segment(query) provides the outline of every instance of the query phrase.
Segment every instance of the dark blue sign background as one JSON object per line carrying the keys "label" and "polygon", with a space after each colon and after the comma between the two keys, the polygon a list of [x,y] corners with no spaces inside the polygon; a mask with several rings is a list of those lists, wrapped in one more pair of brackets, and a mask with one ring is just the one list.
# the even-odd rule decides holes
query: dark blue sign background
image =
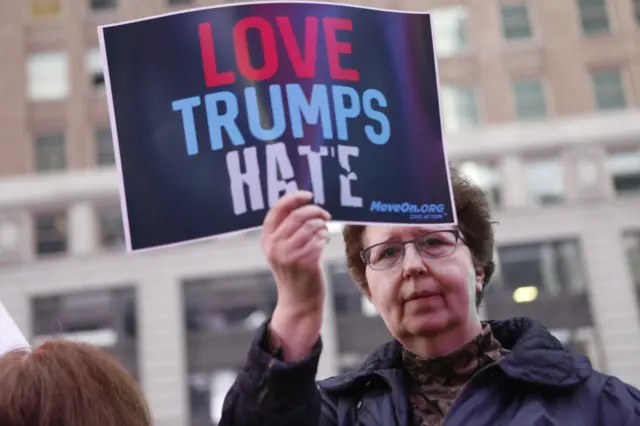
{"label": "dark blue sign background", "polygon": [[[441,131],[434,52],[429,15],[388,12],[345,6],[304,3],[274,3],[219,7],[177,14],[102,28],[102,48],[106,52],[112,111],[114,115],[129,226],[131,249],[136,250],[186,241],[260,226],[269,207],[264,148],[272,142],[285,142],[298,187],[312,189],[307,158],[298,154],[298,146],[306,145],[317,151],[321,147],[354,146],[359,147],[359,156],[349,158],[349,167],[357,179],[350,182],[352,196],[362,197],[363,207],[343,207],[340,202],[340,176],[349,174],[340,165],[336,155],[323,157],[325,207],[337,221],[368,223],[453,223],[454,217]],[[374,144],[366,137],[365,127],[369,125],[374,132],[382,133],[381,125],[363,114],[347,120],[348,140],[338,140],[335,119],[331,120],[333,139],[325,138],[321,124],[304,124],[303,138],[293,138],[284,86],[298,83],[308,97],[314,84],[325,84],[331,97],[332,86],[350,86],[362,97],[365,90],[374,89],[385,95],[386,107],[373,104],[389,121],[389,137],[385,144]],[[279,67],[276,73],[265,81],[249,81],[238,72],[233,42],[234,24],[252,15],[267,19],[274,28]],[[226,156],[230,152],[239,150],[240,164],[244,171],[243,149],[257,147],[264,208],[253,212],[245,189],[247,213],[234,214]],[[204,95],[230,90],[237,95],[239,114],[236,122],[246,144],[234,147],[229,136],[223,131],[222,148],[214,151],[211,146]],[[288,17],[304,58],[305,17],[319,17],[316,72],[314,78],[297,78],[275,18]],[[273,123],[269,93],[270,85],[282,85],[287,125],[283,135],[271,142],[256,139],[250,134],[244,90],[254,86],[260,99],[264,128]],[[330,76],[322,19],[327,17],[349,19],[353,27],[352,31],[336,31],[336,39],[351,44],[352,54],[340,54],[340,67],[359,71],[359,81],[338,81]],[[209,88],[205,83],[199,33],[200,23],[210,23],[219,72],[234,71],[236,78],[233,84]],[[193,111],[198,153],[188,156],[183,115],[171,107],[174,101],[198,96],[201,102]],[[253,67],[260,67],[265,61],[258,32],[248,30],[247,41]]]}

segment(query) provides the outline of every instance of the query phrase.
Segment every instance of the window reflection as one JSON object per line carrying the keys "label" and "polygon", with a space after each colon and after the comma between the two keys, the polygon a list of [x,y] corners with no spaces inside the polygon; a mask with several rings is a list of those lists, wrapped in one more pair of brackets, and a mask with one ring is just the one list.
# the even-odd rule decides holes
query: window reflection
{"label": "window reflection", "polygon": [[47,172],[60,171],[67,168],[67,158],[65,136],[61,131],[56,133],[41,134],[36,136],[34,149],[35,153],[35,169],[39,172]]}
{"label": "window reflection", "polygon": [[187,330],[192,331],[209,331],[218,333],[235,330],[253,330],[263,322],[272,311],[275,306],[276,299],[275,284],[270,273],[255,273],[257,274],[188,281],[184,286],[187,317]]}
{"label": "window reflection", "polygon": [[516,104],[516,113],[519,120],[532,120],[545,118],[547,115],[547,109],[543,85],[541,80],[536,78],[518,78],[513,83],[513,88]]}
{"label": "window reflection", "polygon": [[635,150],[614,152],[609,154],[607,161],[607,166],[613,180],[614,189],[618,195],[640,192],[640,149]]}
{"label": "window reflection", "polygon": [[476,91],[474,87],[467,85],[456,85],[442,84],[440,90],[442,116],[444,128],[446,132],[457,132],[467,130],[476,127],[479,123],[479,115],[477,101]]}
{"label": "window reflection", "polygon": [[532,37],[532,32],[531,23],[529,15],[528,5],[524,4],[507,4],[501,6],[502,34],[504,39],[508,41],[529,41]]}
{"label": "window reflection", "polygon": [[92,89],[95,93],[102,94],[104,93],[105,83],[100,48],[96,47],[87,51],[85,61],[86,71],[87,71]]}
{"label": "window reflection", "polygon": [[99,240],[102,247],[109,248],[122,248],[125,244],[125,239],[120,206],[103,206],[98,209],[99,235]]}
{"label": "window reflection", "polygon": [[234,382],[237,376],[237,370],[231,369],[222,369],[207,373],[194,373],[189,376],[190,403],[191,409],[191,422],[192,426],[204,426],[217,425],[220,421],[224,400],[227,394]]}
{"label": "window reflection", "polygon": [[541,205],[555,204],[562,201],[564,197],[564,179],[562,166],[558,160],[554,158],[549,158],[545,159],[532,159],[525,161],[525,181],[531,203]]}
{"label": "window reflection", "polygon": [[34,215],[35,253],[40,256],[62,253],[66,252],[68,248],[67,215],[66,211],[55,211],[51,212],[42,212]]}
{"label": "window reflection", "polygon": [[617,69],[600,69],[592,72],[591,76],[595,99],[596,107],[599,110],[612,110],[625,108],[627,105],[627,96],[625,92],[625,86],[623,80],[623,75],[621,71]]}
{"label": "window reflection", "polygon": [[70,88],[69,76],[68,55],[64,52],[38,52],[30,55],[27,61],[27,93],[29,100],[36,102],[49,101],[54,101],[63,99],[69,94]]}
{"label": "window reflection", "polygon": [[610,27],[606,0],[579,0],[578,5],[580,14],[580,18],[583,34],[587,36],[606,34],[610,32]]}
{"label": "window reflection", "polygon": [[333,293],[334,307],[337,316],[343,316],[351,314],[359,314],[368,317],[374,317],[379,315],[375,307],[356,285],[350,277],[345,263],[333,263],[328,266],[329,275],[331,280]]}
{"label": "window reflection", "polygon": [[218,423],[225,395],[235,379],[237,371],[246,356],[246,349],[254,337],[254,332],[273,311],[277,298],[274,280],[270,271],[260,271],[243,274],[189,279],[183,285],[187,335],[187,349],[191,421],[191,426],[210,426]]}
{"label": "window reflection", "polygon": [[486,288],[484,300],[485,311],[488,318],[497,319],[518,316],[527,316],[541,320],[547,327],[573,329],[584,327],[592,327],[594,322],[587,287],[585,268],[580,247],[577,240],[568,239],[498,247],[497,261],[498,267],[490,285]]}
{"label": "window reflection", "polygon": [[468,47],[467,24],[467,12],[464,6],[440,7],[431,11],[433,30],[437,55],[441,57],[446,57],[458,54],[465,51]]}
{"label": "window reflection", "polygon": [[115,356],[129,371],[133,376],[137,378],[137,331],[136,290],[132,287],[121,287],[115,288],[35,297],[32,301],[32,306],[35,341],[39,342],[53,337],[82,341],[101,348]]}
{"label": "window reflection", "polygon": [[115,157],[112,136],[111,131],[109,127],[105,127],[95,130],[95,136],[96,164],[99,166],[111,166],[115,164]]}
{"label": "window reflection", "polygon": [[535,287],[540,295],[558,296],[564,294],[584,293],[585,289],[585,280],[581,256],[577,241],[568,240],[563,241],[539,243],[501,247],[498,250],[498,265],[494,281],[488,289],[490,291],[500,291],[512,294],[523,288]]}

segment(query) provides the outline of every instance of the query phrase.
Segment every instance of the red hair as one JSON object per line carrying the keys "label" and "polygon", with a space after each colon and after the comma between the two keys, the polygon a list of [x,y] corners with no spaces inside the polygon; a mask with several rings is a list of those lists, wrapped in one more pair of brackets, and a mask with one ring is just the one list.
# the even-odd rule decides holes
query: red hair
{"label": "red hair", "polygon": [[151,426],[152,422],[148,405],[139,387],[124,368],[113,358],[101,350],[86,344],[62,340],[51,340],[31,350],[14,350],[0,357],[0,426]]}

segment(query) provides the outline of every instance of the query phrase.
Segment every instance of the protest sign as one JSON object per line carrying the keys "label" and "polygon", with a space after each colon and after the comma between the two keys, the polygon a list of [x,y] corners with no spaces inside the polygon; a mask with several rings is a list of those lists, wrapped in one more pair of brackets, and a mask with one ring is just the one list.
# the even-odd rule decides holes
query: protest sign
{"label": "protest sign", "polygon": [[15,349],[22,348],[29,348],[30,346],[0,301],[0,355]]}
{"label": "protest sign", "polygon": [[175,244],[260,227],[268,208],[289,191],[305,188],[314,192],[314,202],[330,211],[333,220],[348,223],[453,224],[457,223],[443,141],[438,95],[437,74],[430,15],[327,3],[295,2],[274,2],[224,5],[191,10],[99,27],[99,32],[117,164],[121,179],[121,196],[128,250],[134,251]]}

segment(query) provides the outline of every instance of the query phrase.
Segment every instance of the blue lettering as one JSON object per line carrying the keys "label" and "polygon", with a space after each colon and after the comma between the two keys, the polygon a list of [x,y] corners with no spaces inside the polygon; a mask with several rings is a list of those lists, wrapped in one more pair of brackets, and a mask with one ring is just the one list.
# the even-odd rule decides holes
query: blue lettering
{"label": "blue lettering", "polygon": [[262,126],[261,119],[261,109],[262,103],[258,103],[256,87],[247,87],[245,90],[245,96],[247,108],[247,115],[250,131],[255,138],[264,141],[275,141],[283,135],[286,126],[282,93],[280,85],[269,85],[269,94],[271,107],[271,111],[273,116],[273,124],[270,129],[266,129]]}
{"label": "blue lettering", "polygon": [[322,124],[323,139],[333,139],[328,91],[326,85],[317,84],[313,85],[311,96],[311,100],[307,101],[306,97],[299,84],[289,84],[285,86],[288,100],[292,134],[296,138],[303,138],[302,115],[307,124],[317,124],[319,118]]}
{"label": "blue lettering", "polygon": [[[337,133],[338,138],[344,141],[348,140],[347,119],[357,117],[360,112],[360,102],[358,94],[356,90],[350,87],[337,85],[332,87],[333,101],[334,105]],[[350,107],[345,106],[345,96],[350,97]]]}
{"label": "blue lettering", "polygon": [[[208,124],[211,147],[213,151],[222,149],[222,129],[225,128],[233,145],[238,146],[244,145],[245,142],[239,130],[235,121],[238,115],[238,104],[237,99],[232,92],[224,91],[205,95],[206,112]],[[226,113],[221,115],[218,106],[218,102],[225,102]]]}
{"label": "blue lettering", "polygon": [[378,145],[383,145],[387,143],[390,137],[390,124],[387,116],[383,113],[372,108],[372,101],[376,100],[380,107],[387,107],[387,103],[386,99],[382,93],[375,89],[367,89],[363,95],[363,109],[366,116],[380,123],[380,132],[376,133],[373,125],[365,125],[365,133],[372,143]]}
{"label": "blue lettering", "polygon": [[188,156],[195,155],[199,153],[193,112],[193,108],[201,105],[200,97],[196,96],[179,100],[172,102],[173,111],[181,111],[182,118],[187,151]]}

